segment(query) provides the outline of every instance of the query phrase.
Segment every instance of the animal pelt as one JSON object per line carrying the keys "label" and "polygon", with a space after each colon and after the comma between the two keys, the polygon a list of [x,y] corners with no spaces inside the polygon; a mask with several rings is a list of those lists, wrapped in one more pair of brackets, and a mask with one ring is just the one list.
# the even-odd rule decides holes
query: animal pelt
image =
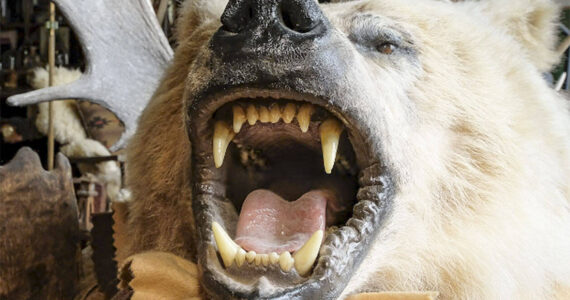
{"label": "animal pelt", "polygon": [[[391,213],[367,255],[341,296],[366,291],[438,290],[443,299],[567,299],[570,289],[570,105],[543,80],[542,73],[550,69],[557,58],[554,48],[559,8],[554,1],[542,0],[435,1],[425,0],[367,0],[321,5],[338,38],[334,48],[341,48],[352,60],[340,81],[348,81],[358,96],[343,100],[343,107],[361,114],[361,122],[367,124],[366,136],[378,151],[378,158],[394,171],[397,188]],[[220,25],[219,18],[226,1],[186,1],[178,26],[178,46],[171,67],[167,70],[160,86],[140,118],[138,130],[129,146],[128,181],[133,193],[130,215],[131,254],[151,250],[167,251],[191,260],[195,258],[196,233],[191,204],[191,146],[185,126],[190,96],[213,79],[208,61],[213,51],[207,44]],[[353,28],[369,28],[358,21],[372,15],[383,26],[402,30],[413,42],[417,61],[403,63],[370,54],[353,43],[360,33]]]}
{"label": "animal pelt", "polygon": [[[62,153],[69,157],[82,157],[105,156],[111,155],[110,151],[102,144],[95,140],[88,138],[77,110],[76,100],[70,99],[53,101],[54,119],[54,134],[55,138],[62,146],[60,149]],[[121,187],[121,171],[117,163],[112,161],[108,161],[95,164],[79,164],[78,167],[82,174],[89,173],[95,175],[100,181],[106,185],[107,194],[112,201],[116,199]],[[54,70],[54,86],[67,84],[76,80],[81,76],[81,72],[77,69],[70,69],[63,67],[56,67]],[[48,70],[44,68],[36,68],[33,73],[30,79],[30,84],[33,88],[38,89],[47,87],[49,78]],[[48,103],[40,103],[38,106],[38,112],[36,120],[36,125],[38,129],[42,134],[47,135],[48,131]]]}

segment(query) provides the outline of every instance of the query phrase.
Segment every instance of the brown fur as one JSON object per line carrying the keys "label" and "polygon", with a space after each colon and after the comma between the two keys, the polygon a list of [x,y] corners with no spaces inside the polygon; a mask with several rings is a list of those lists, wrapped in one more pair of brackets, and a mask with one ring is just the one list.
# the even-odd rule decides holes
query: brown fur
{"label": "brown fur", "polygon": [[[190,146],[185,127],[182,97],[184,92],[184,84],[187,74],[183,71],[192,61],[197,52],[196,48],[202,47],[211,32],[203,33],[198,28],[192,35],[181,41],[181,45],[176,53],[171,67],[166,71],[164,79],[155,96],[141,115],[138,131],[129,146],[128,159],[127,185],[132,189],[134,201],[130,207],[131,212],[130,231],[132,244],[130,248],[131,254],[151,249],[169,251],[190,259],[187,246],[192,244],[193,236],[185,233],[194,232],[194,223],[190,205],[191,193],[189,184],[190,156]],[[148,201],[142,201],[138,199],[148,199]]]}

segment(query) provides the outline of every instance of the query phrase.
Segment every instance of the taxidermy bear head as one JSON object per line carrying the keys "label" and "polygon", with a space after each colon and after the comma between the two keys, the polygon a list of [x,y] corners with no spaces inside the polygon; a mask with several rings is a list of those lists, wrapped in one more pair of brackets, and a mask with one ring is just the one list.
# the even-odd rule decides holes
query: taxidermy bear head
{"label": "taxidermy bear head", "polygon": [[453,2],[429,0],[368,0],[321,4],[311,0],[197,0],[184,2],[177,29],[177,49],[156,93],[141,116],[138,130],[129,146],[128,182],[134,194],[131,215],[132,253],[153,249],[173,252],[198,263],[205,292],[212,298],[281,298],[330,299],[361,291],[436,290],[444,299],[557,298],[570,286],[570,128],[567,103],[540,76],[558,59],[553,51],[558,7],[546,0],[510,0]]}

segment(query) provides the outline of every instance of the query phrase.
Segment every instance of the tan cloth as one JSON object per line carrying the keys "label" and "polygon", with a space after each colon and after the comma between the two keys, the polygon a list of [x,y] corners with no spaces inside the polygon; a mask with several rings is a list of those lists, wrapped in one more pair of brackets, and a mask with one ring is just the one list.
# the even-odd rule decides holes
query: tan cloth
{"label": "tan cloth", "polygon": [[[121,269],[120,281],[120,288],[124,289],[129,288],[133,290],[132,300],[141,299],[201,299],[201,291],[198,277],[199,275],[197,267],[194,263],[172,254],[163,252],[146,252],[148,253],[137,254],[126,259],[124,265]],[[347,300],[429,300],[437,298],[437,292],[385,292],[383,293],[366,293],[348,296]]]}
{"label": "tan cloth", "polygon": [[365,293],[348,296],[347,300],[430,300],[437,299],[439,293],[435,292],[384,292],[380,293]]}
{"label": "tan cloth", "polygon": [[175,255],[164,252],[146,252],[148,253],[137,254],[126,259],[124,265],[121,269],[120,281],[120,289],[131,288],[134,292],[131,299],[135,300],[140,299],[200,299],[200,289],[197,266],[191,262]]}

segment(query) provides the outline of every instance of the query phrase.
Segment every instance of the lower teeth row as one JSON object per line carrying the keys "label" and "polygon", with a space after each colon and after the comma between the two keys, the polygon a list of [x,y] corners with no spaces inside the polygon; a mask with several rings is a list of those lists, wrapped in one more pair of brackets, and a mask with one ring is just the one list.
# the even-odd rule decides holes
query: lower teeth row
{"label": "lower teeth row", "polygon": [[249,263],[254,263],[258,266],[262,265],[265,266],[278,263],[283,271],[288,272],[294,267],[299,275],[304,276],[308,274],[317,258],[324,235],[322,230],[316,231],[303,246],[292,255],[286,250],[279,255],[274,252],[267,254],[258,254],[254,251],[247,252],[234,242],[225,231],[217,222],[212,222],[212,229],[216,243],[223,262],[226,268],[231,266],[235,262],[237,267],[241,267],[246,260]]}

